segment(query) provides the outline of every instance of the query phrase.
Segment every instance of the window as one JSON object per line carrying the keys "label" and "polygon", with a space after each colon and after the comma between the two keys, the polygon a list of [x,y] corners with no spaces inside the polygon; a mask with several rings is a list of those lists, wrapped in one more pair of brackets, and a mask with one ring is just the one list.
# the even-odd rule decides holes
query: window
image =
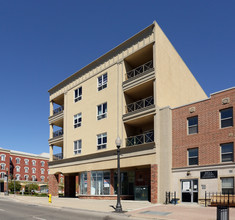
{"label": "window", "polygon": [[35,174],[36,172],[36,168],[32,168],[32,173]]}
{"label": "window", "polygon": [[25,165],[28,165],[29,164],[29,160],[27,159],[23,160],[25,161]]}
{"label": "window", "polygon": [[32,160],[32,165],[35,166],[36,166],[36,161],[34,160]]}
{"label": "window", "polygon": [[1,161],[5,161],[5,157],[6,157],[3,153],[1,156]]}
{"label": "window", "polygon": [[107,87],[107,73],[103,74],[102,76],[98,77],[98,91],[99,91]]}
{"label": "window", "polygon": [[60,183],[63,184],[64,182],[64,181],[63,177],[60,177]]}
{"label": "window", "polygon": [[103,149],[105,149],[107,144],[107,135],[108,134],[105,133],[97,135],[97,148],[98,150]]}
{"label": "window", "polygon": [[41,170],[41,174],[44,174],[45,169],[42,168]]}
{"label": "window", "polygon": [[95,172],[91,172],[91,195],[109,195],[110,189],[110,172],[104,171],[93,171]]}
{"label": "window", "polygon": [[193,117],[189,118],[188,119],[188,134],[193,134],[198,133],[198,116]]}
{"label": "window", "polygon": [[33,175],[32,177],[32,181],[36,181],[36,176]]}
{"label": "window", "polygon": [[195,149],[188,149],[188,165],[198,165],[198,148],[193,148]]}
{"label": "window", "polygon": [[221,147],[221,161],[224,162],[229,162],[233,161],[233,143],[225,143],[227,144],[222,144]]}
{"label": "window", "polygon": [[231,177],[227,178],[221,178],[222,186],[222,194],[229,194],[227,193],[232,194],[234,193],[234,179],[233,177],[229,178]]}
{"label": "window", "polygon": [[[120,173],[121,178],[120,189],[120,194],[123,195],[134,195],[134,190],[135,176],[135,172],[133,171],[125,171]],[[114,172],[114,194],[117,194],[117,172]]]}
{"label": "window", "polygon": [[103,104],[97,106],[97,120],[99,120],[107,117],[107,103],[103,103]]}
{"label": "window", "polygon": [[74,141],[74,155],[81,154],[82,142],[82,140],[76,140],[78,141]]}
{"label": "window", "polygon": [[75,90],[74,91],[74,102],[76,102],[82,99],[82,87],[79,88]]}
{"label": "window", "polygon": [[1,164],[1,170],[5,170],[5,164]]}
{"label": "window", "polygon": [[28,181],[29,177],[28,175],[24,175],[25,182],[26,181]]}
{"label": "window", "polygon": [[229,127],[233,126],[233,108],[230,108],[226,109],[220,110],[221,124],[221,128]]}
{"label": "window", "polygon": [[44,182],[45,178],[44,176],[39,177],[41,178],[41,182]]}
{"label": "window", "polygon": [[15,175],[16,180],[20,181],[18,180],[20,180],[20,175],[18,174]]}
{"label": "window", "polygon": [[41,167],[44,167],[45,163],[44,161],[41,161]]}
{"label": "window", "polygon": [[16,166],[16,172],[20,172],[20,167],[18,166]]}
{"label": "window", "polygon": [[20,158],[16,158],[16,164],[20,164]]}
{"label": "window", "polygon": [[27,167],[24,168],[26,174],[27,173],[28,173],[29,168]]}
{"label": "window", "polygon": [[80,194],[87,194],[87,173],[85,172],[83,173],[81,173],[80,180]]}
{"label": "window", "polygon": [[3,173],[0,173],[0,178],[2,178],[2,180],[5,176],[5,173],[1,172]]}
{"label": "window", "polygon": [[74,115],[74,128],[80,127],[81,126],[82,118],[82,114],[80,113],[76,115]]}

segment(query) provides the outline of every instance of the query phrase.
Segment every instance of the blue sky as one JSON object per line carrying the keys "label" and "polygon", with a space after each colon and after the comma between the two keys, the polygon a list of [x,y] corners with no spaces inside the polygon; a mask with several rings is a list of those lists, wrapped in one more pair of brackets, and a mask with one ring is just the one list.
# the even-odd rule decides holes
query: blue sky
{"label": "blue sky", "polygon": [[76,0],[39,0],[0,0],[0,86],[1,102],[0,113],[1,117],[0,136],[0,147],[33,153],[49,152],[48,142],[49,134],[48,118],[49,114],[49,97],[48,90],[69,76],[149,25],[156,20],[207,94],[235,86],[235,1],[231,0],[220,1],[212,0],[162,0],[120,0],[116,1],[106,0],[88,0],[84,1]]}

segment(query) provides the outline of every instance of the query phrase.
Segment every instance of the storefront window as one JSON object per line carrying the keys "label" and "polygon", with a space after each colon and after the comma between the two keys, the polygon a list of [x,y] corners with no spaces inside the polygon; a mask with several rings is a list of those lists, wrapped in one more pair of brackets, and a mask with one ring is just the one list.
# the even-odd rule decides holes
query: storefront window
{"label": "storefront window", "polygon": [[91,195],[109,195],[110,193],[110,172],[106,171],[94,171],[92,172],[91,173]]}
{"label": "storefront window", "polygon": [[[128,171],[126,172],[121,172],[121,195],[134,195],[134,187],[135,175],[134,171]],[[117,194],[117,172],[115,172],[114,175],[114,193]]]}
{"label": "storefront window", "polygon": [[86,173],[81,173],[80,180],[80,194],[87,194],[87,173],[85,172]]}

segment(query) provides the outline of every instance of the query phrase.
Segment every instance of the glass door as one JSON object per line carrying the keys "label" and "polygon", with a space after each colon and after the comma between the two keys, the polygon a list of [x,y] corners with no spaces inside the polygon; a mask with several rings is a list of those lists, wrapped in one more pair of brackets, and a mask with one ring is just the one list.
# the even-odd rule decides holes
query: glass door
{"label": "glass door", "polygon": [[181,201],[184,202],[192,202],[190,203],[196,202],[197,204],[198,200],[198,180],[196,179],[191,179],[189,180],[181,180],[181,191],[182,197]]}

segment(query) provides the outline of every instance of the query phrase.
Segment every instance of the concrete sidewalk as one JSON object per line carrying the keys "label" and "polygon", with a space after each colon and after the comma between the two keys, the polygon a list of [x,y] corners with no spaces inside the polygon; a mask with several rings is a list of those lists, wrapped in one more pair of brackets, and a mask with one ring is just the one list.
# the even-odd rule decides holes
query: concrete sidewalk
{"label": "concrete sidewalk", "polygon": [[[183,204],[175,205],[170,205],[152,204],[146,201],[133,201],[123,200],[121,201],[125,216],[130,218],[164,220],[185,220],[183,219],[192,220],[216,220],[216,207],[202,207],[196,204],[190,205],[192,204],[182,205]],[[56,197],[52,197],[52,203],[48,203],[48,197],[19,196],[10,195],[8,196],[0,195],[2,197],[16,201],[36,205],[49,206],[57,208],[67,208],[81,210],[100,212],[107,213],[111,213],[115,210],[111,206],[116,206],[116,201],[112,200],[105,200],[85,199]],[[230,216],[230,220],[235,220],[235,208],[229,208]]]}

